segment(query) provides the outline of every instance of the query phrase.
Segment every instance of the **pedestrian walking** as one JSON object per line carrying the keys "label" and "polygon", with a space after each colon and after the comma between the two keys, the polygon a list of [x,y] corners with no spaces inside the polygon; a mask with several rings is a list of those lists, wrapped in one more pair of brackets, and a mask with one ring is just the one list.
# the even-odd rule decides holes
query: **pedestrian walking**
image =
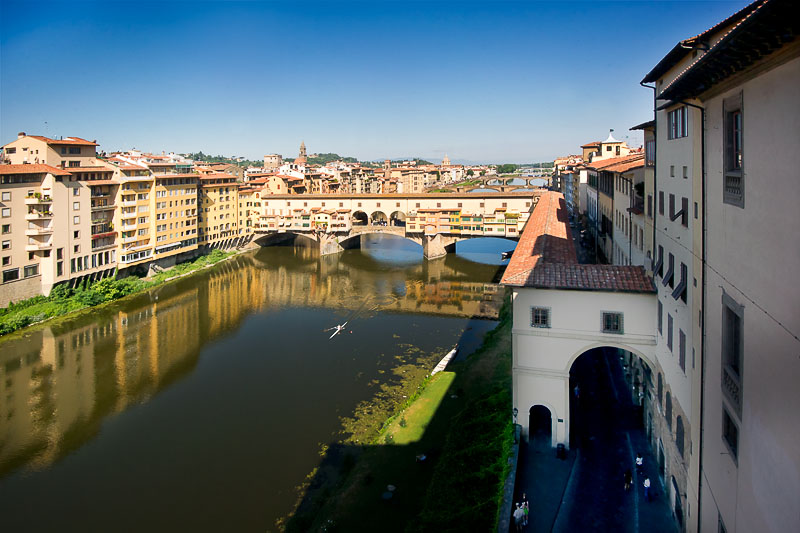
{"label": "pedestrian walking", "polygon": [[625,473],[624,474],[624,490],[627,491],[631,488],[632,482],[632,473],[630,469],[627,469]]}
{"label": "pedestrian walking", "polygon": [[643,458],[641,453],[637,453],[635,460],[636,469],[637,473],[641,475],[643,471]]}
{"label": "pedestrian walking", "polygon": [[[523,514],[524,512],[523,519],[523,526],[527,526],[528,525],[529,513],[529,505],[528,501],[524,499],[524,500],[522,504]],[[524,494],[523,497],[524,498]]]}
{"label": "pedestrian walking", "polygon": [[580,390],[578,385],[576,383],[576,385],[574,388],[574,394],[576,399],[579,399]]}
{"label": "pedestrian walking", "polygon": [[516,508],[513,515],[517,533],[522,531],[524,515],[524,511],[523,511],[520,503],[516,503]]}
{"label": "pedestrian walking", "polygon": [[644,488],[644,493],[645,501],[650,501],[650,497],[649,492],[651,484],[649,477],[645,477],[643,484]]}

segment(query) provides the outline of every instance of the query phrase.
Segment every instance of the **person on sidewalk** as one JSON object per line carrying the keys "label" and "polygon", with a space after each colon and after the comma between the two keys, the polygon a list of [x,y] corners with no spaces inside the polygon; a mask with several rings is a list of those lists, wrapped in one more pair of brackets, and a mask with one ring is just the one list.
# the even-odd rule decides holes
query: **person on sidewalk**
{"label": "person on sidewalk", "polygon": [[643,472],[643,458],[641,453],[637,453],[635,461],[636,468],[637,474],[641,475]]}
{"label": "person on sidewalk", "polygon": [[645,501],[650,501],[650,497],[649,492],[651,484],[650,481],[649,477],[645,477],[643,484],[644,488],[644,493]]}
{"label": "person on sidewalk", "polygon": [[524,513],[520,504],[521,503],[516,503],[516,508],[513,514],[513,516],[517,532],[522,532]]}
{"label": "person on sidewalk", "polygon": [[529,503],[526,497],[525,493],[523,493],[522,499],[523,519],[523,526],[527,526],[528,524],[529,512]]}
{"label": "person on sidewalk", "polygon": [[624,489],[626,492],[631,489],[632,481],[632,473],[630,469],[627,469],[625,473],[624,474]]}

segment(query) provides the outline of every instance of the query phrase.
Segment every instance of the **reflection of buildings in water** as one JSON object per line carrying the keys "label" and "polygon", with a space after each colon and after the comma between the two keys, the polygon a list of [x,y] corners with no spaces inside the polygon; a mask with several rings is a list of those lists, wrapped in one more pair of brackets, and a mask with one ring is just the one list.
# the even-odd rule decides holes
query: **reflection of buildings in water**
{"label": "reflection of buildings in water", "polygon": [[[263,306],[266,298],[263,281],[253,269],[228,268],[215,270],[199,289],[195,282],[190,288],[165,286],[130,302],[119,311],[99,310],[91,317],[80,317],[69,323],[32,330],[26,337],[6,340],[0,345],[0,447],[0,476],[17,467],[45,467],[93,436],[105,416],[123,411],[130,406],[145,401],[195,366],[201,346],[205,341],[235,327],[250,312]],[[83,326],[77,325],[87,320],[97,321]]]}
{"label": "reflection of buildings in water", "polygon": [[472,317],[496,318],[501,304],[497,285],[429,278],[416,270],[363,270],[328,259],[297,263],[293,266],[261,264],[248,255],[227,262],[210,271],[205,277],[191,278],[154,289],[148,293],[67,322],[31,330],[26,336],[2,341],[0,349],[0,475],[20,466],[43,468],[93,437],[105,418],[148,399],[195,367],[201,347],[208,341],[236,328],[247,315],[268,307],[305,306],[356,309],[369,297],[370,303],[388,311]]}

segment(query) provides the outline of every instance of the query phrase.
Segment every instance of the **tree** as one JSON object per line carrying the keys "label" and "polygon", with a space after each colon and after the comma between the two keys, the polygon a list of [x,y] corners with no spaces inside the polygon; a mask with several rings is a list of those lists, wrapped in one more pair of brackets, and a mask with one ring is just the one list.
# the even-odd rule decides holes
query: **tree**
{"label": "tree", "polygon": [[515,172],[517,169],[517,165],[513,164],[502,164],[497,167],[497,173],[500,174],[507,174]]}
{"label": "tree", "polygon": [[470,177],[474,176],[474,171],[471,169],[470,168],[467,172],[467,176],[471,176]]}

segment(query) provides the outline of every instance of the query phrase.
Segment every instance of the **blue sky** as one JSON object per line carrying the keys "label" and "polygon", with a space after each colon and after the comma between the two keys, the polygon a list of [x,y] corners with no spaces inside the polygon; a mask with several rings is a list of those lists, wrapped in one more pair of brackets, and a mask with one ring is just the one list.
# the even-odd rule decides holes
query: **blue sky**
{"label": "blue sky", "polygon": [[343,2],[81,1],[49,2],[0,0],[0,144],[15,140],[17,132],[98,139],[102,150],[192,151],[259,158],[268,153],[295,155],[302,140],[312,152],[334,152],[366,160],[417,156],[437,161],[446,153],[454,160],[497,163],[542,161],[577,151],[580,144],[605,138],[612,127],[616,136],[638,146],[642,138],[628,128],[652,118],[652,93],[638,82],[678,41],[700,33],[749,3],[745,0],[730,1],[464,2],[380,1]]}

